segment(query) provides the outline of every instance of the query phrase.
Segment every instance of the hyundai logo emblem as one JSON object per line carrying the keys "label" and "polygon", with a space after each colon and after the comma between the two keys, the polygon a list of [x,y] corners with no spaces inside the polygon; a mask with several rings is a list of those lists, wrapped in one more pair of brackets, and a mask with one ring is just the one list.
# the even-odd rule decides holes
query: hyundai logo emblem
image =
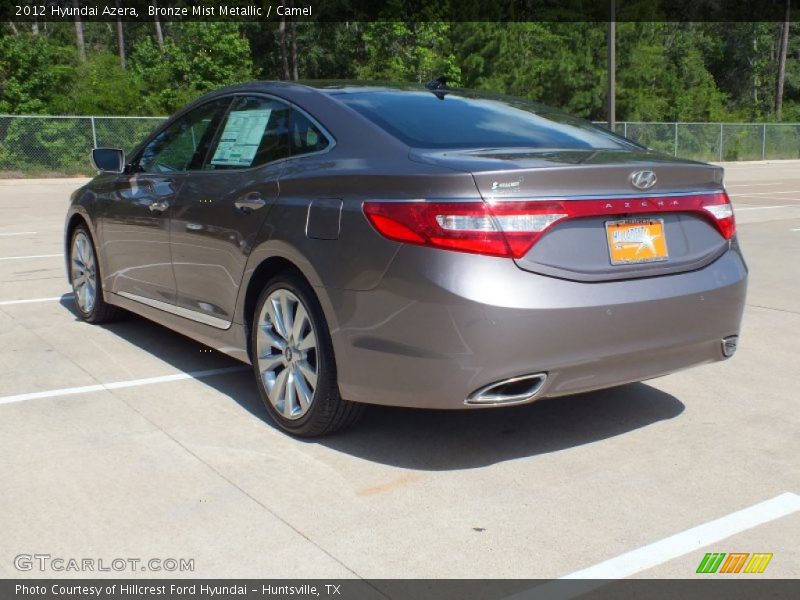
{"label": "hyundai logo emblem", "polygon": [[637,188],[643,190],[650,189],[656,184],[657,180],[656,174],[650,170],[644,170],[631,173],[629,179],[632,185]]}

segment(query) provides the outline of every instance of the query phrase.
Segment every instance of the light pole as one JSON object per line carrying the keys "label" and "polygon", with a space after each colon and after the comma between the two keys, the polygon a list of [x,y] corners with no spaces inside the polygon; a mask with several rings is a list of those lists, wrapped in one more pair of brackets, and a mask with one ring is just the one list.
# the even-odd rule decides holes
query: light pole
{"label": "light pole", "polygon": [[615,10],[615,0],[609,0],[609,6],[610,10],[609,14],[608,33],[608,79],[607,102],[607,116],[608,126],[611,131],[615,131],[616,120],[615,109],[615,39],[616,33]]}

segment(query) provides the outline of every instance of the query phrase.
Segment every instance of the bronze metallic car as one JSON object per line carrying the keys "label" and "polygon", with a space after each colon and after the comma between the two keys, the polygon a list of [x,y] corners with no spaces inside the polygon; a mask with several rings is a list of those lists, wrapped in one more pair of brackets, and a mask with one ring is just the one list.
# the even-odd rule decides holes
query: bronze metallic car
{"label": "bronze metallic car", "polygon": [[81,315],[91,323],[110,319],[121,306],[253,365],[257,386],[274,421],[292,434],[308,436],[328,433],[354,421],[365,404],[454,409],[473,409],[509,405],[639,381],[730,356],[736,348],[748,274],[736,240],[734,217],[720,167],[663,156],[587,122],[529,101],[447,88],[257,82],[209,93],[176,114],[127,156],[115,149],[95,149],[93,156],[99,175],[74,193],[65,224],[69,276]]}

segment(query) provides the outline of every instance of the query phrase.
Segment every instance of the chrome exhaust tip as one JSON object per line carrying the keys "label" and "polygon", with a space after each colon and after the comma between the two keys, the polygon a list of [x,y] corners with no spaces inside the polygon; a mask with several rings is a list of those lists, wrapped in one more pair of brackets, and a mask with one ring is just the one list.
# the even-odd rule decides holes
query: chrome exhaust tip
{"label": "chrome exhaust tip", "polygon": [[470,405],[500,405],[524,403],[532,400],[541,389],[547,378],[547,373],[537,373],[507,379],[487,385],[471,393],[464,403]]}
{"label": "chrome exhaust tip", "polygon": [[721,342],[722,352],[724,357],[728,358],[732,356],[736,352],[738,345],[738,335],[734,335],[723,338]]}

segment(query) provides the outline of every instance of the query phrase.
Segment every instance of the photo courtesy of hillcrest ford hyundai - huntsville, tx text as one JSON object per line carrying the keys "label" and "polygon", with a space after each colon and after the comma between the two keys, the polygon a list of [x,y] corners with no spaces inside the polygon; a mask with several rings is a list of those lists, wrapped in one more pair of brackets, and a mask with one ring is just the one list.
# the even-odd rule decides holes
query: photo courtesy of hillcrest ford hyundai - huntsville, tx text
{"label": "photo courtesy of hillcrest ford hyundai - huntsville, tx text", "polygon": [[339,82],[284,83],[256,81],[207,94],[177,113],[127,156],[119,149],[95,148],[92,159],[100,174],[73,193],[65,230],[68,272],[79,313],[90,323],[107,322],[126,308],[252,365],[260,394],[272,418],[282,429],[299,436],[323,435],[353,423],[368,404],[445,409],[483,409],[518,404],[640,381],[729,357],[736,351],[748,272],[737,242],[734,217],[720,167],[667,157],[585,121],[530,101],[449,88],[443,78],[421,87]]}

